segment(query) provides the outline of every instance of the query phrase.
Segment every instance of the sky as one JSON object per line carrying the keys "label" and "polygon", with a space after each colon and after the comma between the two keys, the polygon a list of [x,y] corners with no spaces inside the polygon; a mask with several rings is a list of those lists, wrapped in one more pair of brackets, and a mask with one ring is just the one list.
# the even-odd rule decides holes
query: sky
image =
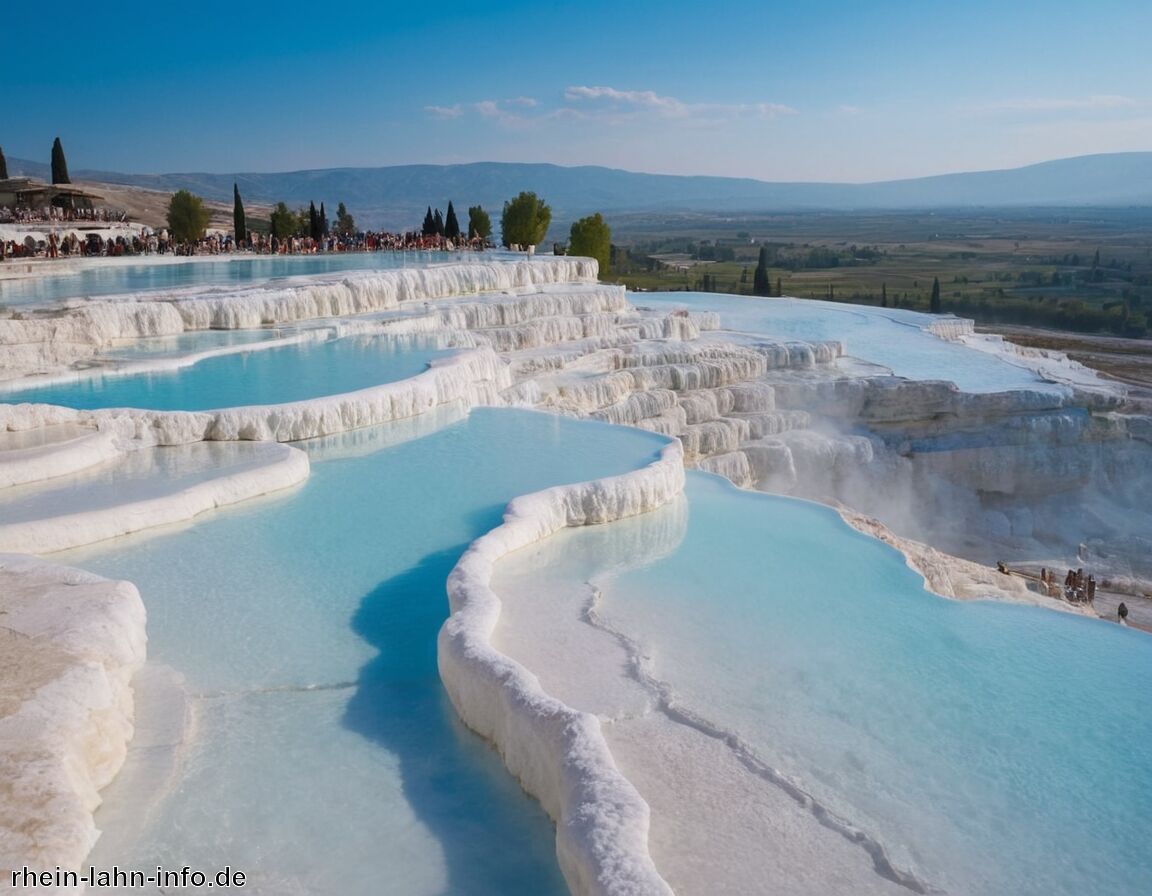
{"label": "sky", "polygon": [[48,161],[52,140],[61,137],[70,167],[133,172],[259,172],[422,163],[513,161],[601,165],[637,171],[751,177],[764,180],[862,182],[1007,167],[1090,153],[1152,150],[1152,3],[1147,0],[1055,0],[728,2],[521,3],[514,0],[340,4],[278,0],[274,3],[188,4],[68,4],[56,14],[13,15],[9,4],[0,63],[0,147],[8,157]]}

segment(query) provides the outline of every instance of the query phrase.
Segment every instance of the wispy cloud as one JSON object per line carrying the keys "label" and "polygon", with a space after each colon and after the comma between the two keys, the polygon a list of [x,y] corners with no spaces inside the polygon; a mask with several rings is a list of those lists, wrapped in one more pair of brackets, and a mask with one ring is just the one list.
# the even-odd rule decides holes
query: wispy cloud
{"label": "wispy cloud", "polygon": [[625,90],[604,86],[570,86],[563,92],[564,99],[569,102],[606,102],[611,105],[635,107],[654,110],[666,115],[677,117],[687,114],[687,105],[676,98],[660,95],[650,90]]}
{"label": "wispy cloud", "polygon": [[531,123],[532,119],[526,116],[524,112],[536,106],[536,101],[527,97],[520,97],[510,100],[484,100],[471,104],[471,108],[483,118],[510,126],[520,126]]}
{"label": "wispy cloud", "polygon": [[606,86],[569,86],[563,93],[565,101],[583,109],[598,109],[617,114],[642,113],[654,114],[662,118],[720,120],[744,117],[774,118],[779,116],[798,114],[794,108],[780,103],[690,103],[674,97],[661,95],[651,90],[627,90]]}
{"label": "wispy cloud", "polygon": [[424,106],[425,113],[434,119],[449,120],[472,114],[486,120],[513,127],[529,127],[551,122],[581,120],[624,121],[651,118],[683,122],[688,125],[705,123],[713,124],[736,119],[772,119],[781,116],[798,114],[794,108],[780,103],[734,103],[688,102],[650,90],[629,90],[606,86],[567,86],[558,101],[543,103],[532,97],[522,96],[504,99],[489,99],[446,106]]}
{"label": "wispy cloud", "polygon": [[1091,95],[1083,97],[1045,98],[1019,98],[1002,100],[974,106],[972,110],[980,112],[1049,112],[1105,110],[1139,107],[1139,101],[1131,97],[1116,95]]}

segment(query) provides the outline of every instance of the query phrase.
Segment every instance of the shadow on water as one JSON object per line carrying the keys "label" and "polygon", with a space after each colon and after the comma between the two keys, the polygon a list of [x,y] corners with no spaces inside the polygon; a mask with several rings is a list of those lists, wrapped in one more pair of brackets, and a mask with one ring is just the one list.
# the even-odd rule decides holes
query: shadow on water
{"label": "shadow on water", "polygon": [[[445,893],[464,896],[568,893],[555,861],[553,825],[538,804],[522,791],[489,744],[466,729],[459,721],[441,685],[436,664],[436,637],[447,614],[446,578],[467,546],[463,544],[425,556],[419,563],[384,582],[365,597],[352,619],[353,630],[379,650],[379,655],[362,668],[343,720],[346,727],[379,744],[398,759],[406,799],[416,815],[442,845],[447,876]],[[501,506],[475,514],[478,534],[500,523]]]}

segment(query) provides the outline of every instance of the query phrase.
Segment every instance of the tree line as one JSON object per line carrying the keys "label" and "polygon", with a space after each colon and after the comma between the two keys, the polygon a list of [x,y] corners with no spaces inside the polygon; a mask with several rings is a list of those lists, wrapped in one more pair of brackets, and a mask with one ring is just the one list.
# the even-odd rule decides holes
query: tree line
{"label": "tree line", "polygon": [[[293,212],[285,202],[278,202],[271,212],[269,222],[271,236],[281,239],[298,236],[320,241],[334,233],[340,236],[350,236],[356,233],[355,220],[341,201],[338,206],[334,225],[330,223],[324,202],[317,208],[314,202]],[[501,219],[501,237],[504,248],[536,246],[544,240],[551,222],[551,207],[533,192],[522,192],[504,204]],[[600,213],[576,220],[571,226],[567,254],[596,258],[602,274],[608,271],[611,258],[611,234],[609,226]],[[209,223],[209,212],[201,198],[181,189],[171,199],[168,211],[168,228],[176,242],[192,242],[202,237]],[[446,214],[428,205],[421,229],[422,235],[457,240],[463,235],[453,202],[449,201]],[[488,239],[492,231],[491,217],[480,205],[468,208],[468,238]],[[233,228],[238,244],[245,240],[250,228],[238,184],[234,182],[233,201]]]}

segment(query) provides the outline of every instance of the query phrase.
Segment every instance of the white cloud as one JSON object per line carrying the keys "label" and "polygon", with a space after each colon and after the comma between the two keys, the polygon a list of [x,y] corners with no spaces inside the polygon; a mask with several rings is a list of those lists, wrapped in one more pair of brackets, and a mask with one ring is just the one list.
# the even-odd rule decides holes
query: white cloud
{"label": "white cloud", "polygon": [[534,98],[525,96],[503,99],[488,99],[467,103],[457,103],[450,106],[425,106],[425,111],[430,117],[441,120],[457,119],[465,115],[474,114],[485,120],[516,128],[532,127],[546,123],[579,120],[617,122],[655,118],[683,123],[687,126],[717,124],[737,119],[773,119],[780,116],[797,114],[794,108],[778,103],[690,103],[649,90],[626,90],[605,86],[570,86],[564,90],[561,102],[544,105]]}
{"label": "white cloud", "polygon": [[[483,118],[505,125],[514,126],[521,126],[529,123],[534,120],[528,117],[521,112],[509,110],[506,106],[515,105],[522,109],[531,108],[526,103],[513,100],[483,100],[470,105]],[[523,100],[529,98],[517,98]]]}
{"label": "white cloud", "polygon": [[604,86],[569,86],[564,93],[564,97],[567,102],[606,101],[611,104],[636,107],[659,111],[663,114],[676,117],[686,114],[687,106],[681,101],[672,97],[661,96],[650,90],[639,91],[633,90],[625,90]]}
{"label": "white cloud", "polygon": [[626,90],[605,86],[570,86],[564,92],[564,100],[580,106],[601,105],[614,114],[633,114],[645,112],[667,118],[684,119],[721,120],[743,117],[756,117],[770,119],[783,115],[797,114],[797,110],[787,105],[776,103],[689,103],[674,97],[661,95],[652,90]]}

